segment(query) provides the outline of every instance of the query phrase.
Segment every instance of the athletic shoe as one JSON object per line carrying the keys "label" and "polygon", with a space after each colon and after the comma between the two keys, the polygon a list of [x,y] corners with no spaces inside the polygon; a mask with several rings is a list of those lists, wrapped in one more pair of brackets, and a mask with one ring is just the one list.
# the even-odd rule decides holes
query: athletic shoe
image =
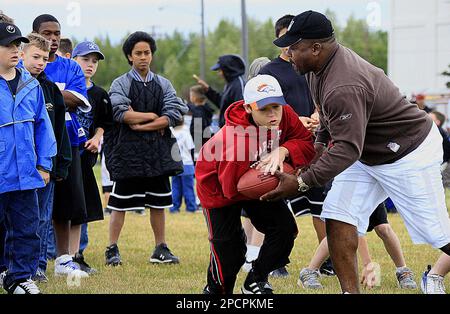
{"label": "athletic shoe", "polygon": [[40,294],[40,290],[39,289],[36,285],[34,281],[30,279],[25,279],[27,280],[22,280],[14,282],[12,285],[5,289],[8,293],[9,294]]}
{"label": "athletic shoe", "polygon": [[47,283],[48,281],[48,279],[44,271],[39,268],[38,269],[36,272],[36,273],[32,279],[34,281],[40,283]]}
{"label": "athletic shoe", "polygon": [[270,283],[266,280],[261,280],[263,281],[258,280],[255,275],[253,270],[251,270],[247,276],[247,277],[241,289],[242,293],[245,294],[273,294],[273,288]]}
{"label": "athletic shoe", "polygon": [[152,263],[167,264],[178,264],[179,262],[179,258],[172,254],[170,250],[165,243],[162,243],[157,246],[156,246],[154,251],[150,258],[150,262]]}
{"label": "athletic shoe", "polygon": [[305,268],[301,270],[297,284],[303,286],[303,288],[308,289],[322,289],[323,287],[320,282],[319,279],[320,275],[318,270],[308,269],[309,268]]}
{"label": "athletic shoe", "polygon": [[402,268],[396,271],[396,275],[399,285],[401,289],[417,289],[417,285],[414,279],[414,275],[412,271],[407,267],[402,267]]}
{"label": "athletic shoe", "polygon": [[319,272],[321,275],[330,276],[335,276],[336,274],[330,257],[320,266],[319,271]]}
{"label": "athletic shoe", "polygon": [[121,259],[121,258],[117,244],[113,244],[109,246],[108,246],[105,252],[106,265],[109,266],[117,266],[122,264]]}
{"label": "athletic shoe", "polygon": [[145,210],[143,209],[139,210],[134,210],[134,213],[140,216],[145,216],[146,214]]}
{"label": "athletic shoe", "polygon": [[81,270],[85,272],[90,275],[91,275],[97,272],[97,270],[91,267],[85,262],[84,257],[82,253],[76,253],[73,259],[73,262],[77,264]]}
{"label": "athletic shoe", "polygon": [[430,275],[429,273],[431,269],[431,265],[428,265],[428,269],[423,274],[421,282],[421,289],[424,294],[446,294],[445,290],[444,281],[444,277],[436,274],[432,274]]}
{"label": "athletic shoe", "polygon": [[289,272],[287,271],[286,267],[282,267],[270,272],[270,274],[269,275],[275,278],[285,278],[289,276]]}
{"label": "athletic shoe", "polygon": [[73,262],[72,258],[70,255],[66,254],[56,258],[55,263],[55,276],[61,276],[74,275],[81,278],[85,278],[89,276],[86,272],[82,271],[77,264]]}
{"label": "athletic shoe", "polygon": [[3,287],[3,283],[4,279],[6,276],[7,271],[6,270],[0,273],[0,287]]}
{"label": "athletic shoe", "polygon": [[103,209],[103,212],[105,216],[111,215],[112,211],[110,208],[107,207]]}

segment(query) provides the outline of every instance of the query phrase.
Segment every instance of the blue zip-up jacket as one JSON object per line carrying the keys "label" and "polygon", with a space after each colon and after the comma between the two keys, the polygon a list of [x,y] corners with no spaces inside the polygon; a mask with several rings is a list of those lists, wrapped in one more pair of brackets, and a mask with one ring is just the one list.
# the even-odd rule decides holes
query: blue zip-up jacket
{"label": "blue zip-up jacket", "polygon": [[46,185],[37,169],[38,165],[48,171],[52,170],[52,158],[57,152],[56,142],[52,126],[45,105],[43,93],[38,81],[26,71],[19,69],[20,77],[15,98],[4,78],[0,78],[0,194],[13,191],[41,188]]}

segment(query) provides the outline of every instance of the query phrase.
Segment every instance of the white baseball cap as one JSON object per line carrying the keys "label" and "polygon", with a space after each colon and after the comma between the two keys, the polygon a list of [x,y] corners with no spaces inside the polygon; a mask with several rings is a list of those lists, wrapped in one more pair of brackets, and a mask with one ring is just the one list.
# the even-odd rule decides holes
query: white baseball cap
{"label": "white baseball cap", "polygon": [[284,98],[282,90],[277,80],[273,76],[267,75],[259,75],[249,80],[246,84],[244,90],[244,103],[251,106],[253,109],[258,110],[264,108],[266,105],[276,103],[274,104],[285,105],[287,104]]}

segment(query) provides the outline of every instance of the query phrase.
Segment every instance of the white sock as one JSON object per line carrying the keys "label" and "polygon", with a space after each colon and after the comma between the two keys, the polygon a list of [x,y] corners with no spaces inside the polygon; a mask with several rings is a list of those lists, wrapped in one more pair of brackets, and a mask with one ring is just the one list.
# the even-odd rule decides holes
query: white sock
{"label": "white sock", "polygon": [[247,245],[247,249],[246,258],[247,262],[253,261],[256,260],[259,254],[260,248],[259,246],[249,245]]}

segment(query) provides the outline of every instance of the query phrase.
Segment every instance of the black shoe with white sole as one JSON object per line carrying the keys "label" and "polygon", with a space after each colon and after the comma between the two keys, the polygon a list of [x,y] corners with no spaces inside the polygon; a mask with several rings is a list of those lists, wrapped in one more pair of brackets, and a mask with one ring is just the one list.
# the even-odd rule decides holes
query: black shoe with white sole
{"label": "black shoe with white sole", "polygon": [[165,243],[162,243],[157,246],[156,246],[154,251],[150,258],[150,262],[152,263],[165,264],[178,264],[179,262],[179,258],[172,254],[172,253]]}
{"label": "black shoe with white sole", "polygon": [[259,280],[255,274],[253,270],[251,270],[247,276],[247,277],[241,289],[242,293],[245,294],[273,294],[273,288],[270,283],[266,280]]}
{"label": "black shoe with white sole", "polygon": [[8,293],[9,294],[40,294],[40,291],[33,280],[29,279],[24,279],[26,280],[20,280],[15,282],[11,285],[5,289]]}
{"label": "black shoe with white sole", "polygon": [[117,266],[122,264],[121,259],[121,258],[117,244],[113,244],[109,246],[108,246],[106,251],[105,252],[105,257],[106,263],[104,263],[108,266]]}

